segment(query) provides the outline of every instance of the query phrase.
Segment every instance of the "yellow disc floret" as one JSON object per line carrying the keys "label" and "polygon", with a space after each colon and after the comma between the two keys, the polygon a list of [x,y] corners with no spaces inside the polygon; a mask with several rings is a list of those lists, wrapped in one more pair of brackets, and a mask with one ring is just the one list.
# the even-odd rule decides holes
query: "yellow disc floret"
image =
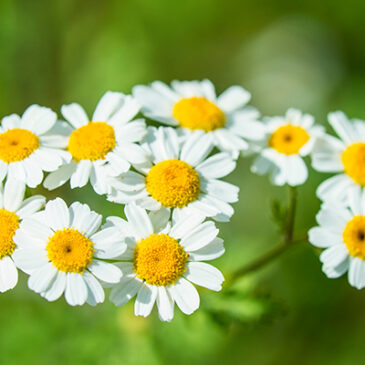
{"label": "yellow disc floret", "polygon": [[215,104],[203,97],[192,97],[188,98],[183,98],[176,103],[173,108],[173,116],[179,123],[181,127],[187,128],[193,130],[199,129],[207,132],[224,127],[226,120],[225,115],[222,110],[215,105]]}
{"label": "yellow disc floret", "polygon": [[9,163],[23,160],[30,156],[33,152],[39,148],[39,138],[35,134],[28,130],[18,128],[14,128],[0,134],[0,159],[5,162]]}
{"label": "yellow disc floret", "polygon": [[15,213],[8,211],[4,209],[0,209],[0,259],[7,255],[11,255],[15,250],[16,246],[13,240],[15,233],[19,226],[19,218]]}
{"label": "yellow disc floret", "polygon": [[359,185],[365,186],[365,143],[358,142],[360,143],[355,143],[347,147],[343,153],[341,157],[344,167],[345,173],[355,181]]}
{"label": "yellow disc floret", "polygon": [[134,267],[137,277],[149,284],[160,286],[166,286],[174,283],[179,277],[183,275],[186,270],[186,263],[188,256],[183,247],[179,244],[177,240],[166,234],[152,234],[149,236],[139,241],[135,249],[134,258]]}
{"label": "yellow disc floret", "polygon": [[277,151],[277,152],[288,155],[298,154],[301,148],[309,141],[310,137],[306,130],[300,126],[296,126],[289,124],[277,128],[272,134],[269,139],[269,146]]}
{"label": "yellow disc floret", "polygon": [[69,139],[68,150],[75,161],[86,160],[94,161],[100,159],[104,159],[108,152],[112,151],[116,144],[114,128],[106,123],[104,122],[89,122],[89,123],[73,131]]}
{"label": "yellow disc floret", "polygon": [[365,216],[355,216],[348,222],[343,233],[343,240],[346,245],[350,255],[360,258],[364,260],[365,258]]}
{"label": "yellow disc floret", "polygon": [[62,230],[58,230],[50,237],[46,247],[48,258],[59,271],[67,272],[82,273],[88,265],[92,263],[92,256],[94,251],[93,246],[93,242],[78,231],[72,228],[66,228]]}
{"label": "yellow disc floret", "polygon": [[177,159],[172,159],[159,162],[151,168],[146,177],[146,188],[148,192],[154,199],[158,201],[164,206],[170,208],[181,208],[198,199],[200,191],[200,183],[199,176],[195,169],[185,162]]}

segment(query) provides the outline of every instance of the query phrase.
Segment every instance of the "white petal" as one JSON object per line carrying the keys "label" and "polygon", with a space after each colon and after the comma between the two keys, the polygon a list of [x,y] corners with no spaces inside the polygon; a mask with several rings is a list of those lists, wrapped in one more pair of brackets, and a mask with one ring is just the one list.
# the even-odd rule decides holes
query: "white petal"
{"label": "white petal", "polygon": [[175,129],[171,128],[162,128],[164,127],[156,128],[152,128],[148,128],[148,133],[146,137],[148,145],[152,152],[155,163],[165,160],[173,159],[178,158],[179,152],[179,146],[178,137]]}
{"label": "white petal", "polygon": [[18,180],[10,178],[8,178],[6,182],[4,187],[3,200],[3,205],[5,209],[10,211],[12,212],[16,212],[21,205],[24,196],[25,190],[25,183]]}
{"label": "white petal", "polygon": [[15,287],[17,283],[18,279],[18,273],[16,267],[14,263],[9,256],[4,256],[0,261],[0,292],[3,292],[2,293]]}
{"label": "white petal", "polygon": [[20,119],[19,115],[15,114],[12,114],[8,116],[2,118],[1,123],[1,125],[5,131],[9,129],[20,128]]}
{"label": "white petal", "polygon": [[209,264],[201,262],[187,262],[187,270],[184,275],[184,277],[195,284],[215,291],[219,291],[222,289],[222,285],[224,278],[221,272],[213,266]]}
{"label": "white petal", "polygon": [[51,201],[46,204],[45,211],[47,222],[50,227],[55,231],[70,227],[70,217],[69,210],[65,202],[61,198],[57,198]]}
{"label": "white petal", "polygon": [[69,179],[76,169],[76,165],[73,161],[72,163],[65,165],[62,166],[57,170],[49,174],[45,179],[43,185],[45,188],[49,190],[53,190],[63,185]]}
{"label": "white petal", "polygon": [[135,237],[137,240],[148,236],[153,233],[153,227],[151,221],[148,216],[145,210],[139,207],[134,204],[128,204],[125,208],[125,214],[130,224],[134,229]]}
{"label": "white petal", "polygon": [[212,134],[200,132],[201,131],[195,131],[188,137],[181,150],[180,159],[186,162],[190,165],[194,167],[200,163],[208,156],[211,151],[213,147],[213,143]]}
{"label": "white petal", "polygon": [[102,97],[98,103],[92,117],[92,121],[101,122],[105,122],[109,120],[114,113],[118,111],[121,106],[123,102],[124,95],[122,93],[107,91]]}
{"label": "white petal", "polygon": [[355,257],[351,259],[348,274],[348,279],[350,284],[360,290],[364,288],[365,286],[365,261],[359,258]]}
{"label": "white petal", "polygon": [[58,271],[55,279],[47,291],[42,292],[41,294],[46,300],[50,301],[54,301],[58,299],[64,292],[66,287],[66,278],[67,274],[64,272]]}
{"label": "white petal", "polygon": [[223,111],[227,112],[231,112],[244,106],[251,98],[251,94],[240,86],[232,86],[226,90],[218,97],[217,104]]}
{"label": "white petal", "polygon": [[176,220],[169,233],[173,238],[179,239],[186,236],[193,230],[202,223],[205,217],[203,214],[196,212],[192,213],[194,214],[185,215],[181,216],[181,218]]}
{"label": "white petal", "polygon": [[22,117],[21,123],[21,127],[28,129],[33,132],[37,135],[43,134],[49,130],[53,127],[57,120],[57,114],[50,109],[45,107],[42,107],[38,105],[32,105],[26,109]]}
{"label": "white petal", "polygon": [[88,294],[87,287],[82,275],[78,273],[67,273],[66,279],[66,283],[65,298],[68,304],[72,306],[78,305],[82,305],[86,302]]}
{"label": "white petal", "polygon": [[156,299],[157,293],[157,289],[156,287],[145,284],[143,285],[142,285],[138,292],[137,297],[135,303],[134,311],[136,316],[140,316],[147,317],[151,312]]}
{"label": "white petal", "polygon": [[304,183],[307,179],[308,175],[308,171],[306,166],[303,160],[300,156],[296,155],[291,155],[287,160],[287,165],[288,163],[287,169],[288,173],[287,177],[289,185],[294,186],[300,185]]}
{"label": "white petal", "polygon": [[115,150],[115,152],[119,154],[128,161],[133,164],[139,164],[144,163],[147,159],[148,158],[146,153],[144,149],[140,146],[134,143],[123,142],[123,144],[119,145],[118,146]]}
{"label": "white petal", "polygon": [[89,179],[92,167],[92,162],[88,160],[82,160],[77,163],[76,171],[72,174],[70,182],[71,184],[71,188],[73,189],[77,187],[82,187],[86,185]]}
{"label": "white petal", "polygon": [[203,247],[208,244],[215,239],[219,231],[216,227],[214,223],[210,221],[206,221],[191,231],[189,235],[182,238],[180,244],[188,251],[194,251],[199,249]]}
{"label": "white petal", "polygon": [[57,168],[63,163],[62,159],[55,149],[47,148],[42,147],[35,151],[34,154],[35,159],[40,166],[43,171],[45,171],[49,172],[57,170]]}
{"label": "white petal", "polygon": [[224,245],[223,244],[223,240],[217,237],[212,242],[200,249],[193,252],[189,251],[189,260],[194,261],[207,261],[215,259],[223,255],[225,251]]}
{"label": "white petal", "polygon": [[182,312],[188,315],[192,313],[199,308],[200,302],[199,294],[193,285],[186,280],[181,277],[175,284],[168,287],[167,288],[172,297]]}
{"label": "white petal", "polygon": [[325,266],[331,267],[335,267],[339,265],[345,260],[346,260],[349,254],[347,249],[345,245],[341,243],[341,244],[334,245],[328,248],[322,252],[320,256],[320,260],[324,265]]}
{"label": "white petal", "polygon": [[158,292],[157,297],[157,305],[159,314],[159,318],[163,321],[168,321],[168,322],[172,320],[174,315],[174,302],[170,295],[166,289],[167,288],[163,287],[159,286],[160,287],[157,287]]}
{"label": "white petal", "polygon": [[83,272],[83,277],[88,289],[87,303],[93,306],[97,305],[96,304],[104,302],[105,296],[104,290],[98,280],[96,280],[94,276],[87,272]]}
{"label": "white petal", "polygon": [[329,113],[328,118],[329,122],[332,126],[336,132],[346,144],[350,144],[354,142],[358,141],[358,136],[356,131],[352,123],[351,123],[343,112],[338,111],[336,112]]}
{"label": "white petal", "polygon": [[315,227],[311,229],[310,229],[308,233],[309,237],[309,242],[316,247],[322,248],[326,248],[335,245],[342,243],[342,236],[343,235],[334,233],[325,228],[321,227]]}
{"label": "white petal", "polygon": [[128,95],[124,97],[123,103],[117,112],[110,118],[109,122],[116,127],[119,127],[126,124],[129,121],[139,112],[140,106],[136,99],[129,95]]}
{"label": "white petal", "polygon": [[219,153],[210,157],[195,168],[203,176],[208,179],[211,178],[219,178],[223,177],[227,175],[235,169],[236,165],[235,161],[232,160],[231,156],[227,153]]}
{"label": "white petal", "polygon": [[40,195],[35,195],[24,200],[21,205],[19,209],[17,211],[17,215],[22,219],[28,217],[36,212],[41,209],[44,205],[46,201],[46,198]]}
{"label": "white petal", "polygon": [[84,110],[80,105],[76,103],[74,103],[67,105],[63,105],[61,108],[61,112],[65,119],[69,122],[70,122],[73,127],[77,129],[85,125],[89,122],[89,118]]}
{"label": "white petal", "polygon": [[138,280],[134,277],[127,277],[122,279],[120,283],[117,286],[113,287],[110,296],[110,301],[114,303],[117,306],[121,306],[128,302],[131,298],[135,296],[139,290],[142,284],[143,285],[142,281]]}
{"label": "white petal", "polygon": [[158,233],[164,229],[168,223],[170,215],[170,209],[169,209],[162,207],[158,210],[154,211],[152,211],[148,214],[152,224],[155,233]]}
{"label": "white petal", "polygon": [[352,218],[350,212],[344,209],[338,209],[335,211],[325,208],[320,210],[316,217],[318,223],[322,226],[335,233],[343,234],[342,233],[348,221]]}
{"label": "white petal", "polygon": [[42,253],[42,249],[26,248],[22,248],[20,249],[16,249],[12,255],[14,261],[19,268],[26,273],[30,273],[46,265],[49,261],[46,254],[45,249]]}
{"label": "white petal", "polygon": [[33,218],[27,218],[22,221],[20,228],[26,234],[44,241],[48,241],[48,239],[52,233],[51,229],[46,225],[41,223],[32,217]]}
{"label": "white petal", "polygon": [[57,270],[55,266],[51,263],[49,262],[31,273],[31,275],[28,280],[28,285],[30,289],[38,293],[40,293],[46,291],[49,287],[52,281],[56,275],[57,274]]}
{"label": "white petal", "polygon": [[115,265],[101,261],[97,260],[93,260],[92,264],[89,265],[88,268],[97,278],[105,282],[110,283],[118,283],[120,280],[122,276],[121,272]]}
{"label": "white petal", "polygon": [[201,180],[201,190],[206,193],[226,202],[230,202],[230,203],[238,201],[238,197],[239,189],[238,187],[232,184],[226,182],[213,179],[207,180]]}
{"label": "white petal", "polygon": [[102,216],[90,210],[90,209],[86,204],[82,204],[78,202],[74,202],[70,207],[71,219],[71,226],[79,231],[84,233],[87,237],[89,237],[96,232],[100,225],[102,220]]}
{"label": "white petal", "polygon": [[29,187],[33,188],[37,186],[42,182],[43,178],[43,174],[42,169],[39,163],[37,162],[35,154],[32,154],[30,157],[23,161],[23,166],[26,177],[26,183]]}

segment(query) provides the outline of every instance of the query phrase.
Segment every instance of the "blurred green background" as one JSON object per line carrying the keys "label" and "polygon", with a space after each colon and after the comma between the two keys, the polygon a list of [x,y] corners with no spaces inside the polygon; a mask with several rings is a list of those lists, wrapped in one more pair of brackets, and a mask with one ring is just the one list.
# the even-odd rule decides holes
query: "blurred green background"
{"label": "blurred green background", "polygon": [[[32,103],[49,106],[58,111],[63,103],[80,102],[91,113],[97,101],[107,89],[129,93],[133,85],[159,80],[211,78],[219,93],[232,84],[241,84],[253,93],[253,104],[267,115],[282,113],[292,105],[315,115],[319,123],[326,124],[326,113],[340,108],[353,117],[365,118],[365,64],[364,19],[365,5],[364,1],[312,0],[297,2],[286,0],[267,1],[253,0],[192,0],[74,1],[1,0],[0,5],[0,116],[21,112]],[[317,252],[307,244],[299,244],[262,269],[241,280],[239,295],[228,295],[201,290],[203,307],[191,317],[183,317],[178,310],[172,324],[160,323],[155,312],[149,319],[135,318],[131,304],[119,309],[107,302],[97,307],[72,308],[66,305],[63,298],[55,303],[48,303],[38,295],[26,289],[26,277],[22,275],[18,288],[0,296],[0,364],[187,364],[289,364],[350,364],[364,361],[365,293],[351,288],[345,278],[330,280],[322,274]],[[237,170],[227,179],[241,187],[240,199],[231,223],[219,225],[226,244],[226,254],[215,263],[228,276],[230,272],[275,247],[279,239],[270,217],[270,203],[274,198],[286,199],[285,189],[271,187],[267,178],[249,174],[250,159],[240,159]],[[326,177],[312,172],[306,185],[300,188],[297,233],[301,235],[314,225],[319,203],[315,196],[315,187]],[[106,215],[121,215],[121,206],[106,203],[88,188],[71,191],[66,187],[47,196],[63,195],[68,202],[79,200],[87,203],[95,210]]]}

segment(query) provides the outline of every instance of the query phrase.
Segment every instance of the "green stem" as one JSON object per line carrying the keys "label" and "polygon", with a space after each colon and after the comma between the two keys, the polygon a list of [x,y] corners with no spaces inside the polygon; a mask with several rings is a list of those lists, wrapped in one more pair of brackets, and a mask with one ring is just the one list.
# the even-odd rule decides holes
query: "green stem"
{"label": "green stem", "polygon": [[247,274],[257,270],[263,267],[278,257],[284,252],[285,252],[296,243],[304,242],[306,238],[294,240],[293,238],[294,234],[294,228],[296,212],[297,200],[297,192],[296,188],[289,186],[289,204],[286,219],[285,229],[283,233],[283,238],[281,243],[275,248],[253,262],[244,267],[240,268],[233,273],[230,278],[226,284],[226,287],[229,286],[238,279],[243,276]]}

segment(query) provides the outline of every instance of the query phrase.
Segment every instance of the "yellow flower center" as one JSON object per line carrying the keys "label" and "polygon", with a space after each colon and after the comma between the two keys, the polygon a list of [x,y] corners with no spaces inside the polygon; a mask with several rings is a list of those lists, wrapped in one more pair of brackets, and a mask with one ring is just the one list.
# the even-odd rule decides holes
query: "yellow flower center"
{"label": "yellow flower center", "polygon": [[365,143],[356,143],[351,145],[346,148],[341,157],[344,167],[345,173],[350,177],[357,183],[360,185],[365,186]]}
{"label": "yellow flower center", "polygon": [[355,216],[348,222],[343,233],[343,240],[347,247],[350,254],[355,257],[358,257],[364,260],[365,258],[365,216]]}
{"label": "yellow flower center", "polygon": [[56,231],[49,239],[46,248],[49,259],[58,270],[65,272],[83,273],[88,265],[92,263],[92,256],[94,251],[93,246],[93,242],[78,231],[72,228],[64,228],[66,229]]}
{"label": "yellow flower center", "polygon": [[9,163],[23,160],[30,156],[33,152],[39,148],[39,138],[35,134],[28,130],[18,128],[14,128],[0,134],[0,159],[5,162]]}
{"label": "yellow flower center", "polygon": [[306,130],[299,126],[294,126],[290,124],[282,126],[273,132],[269,139],[269,146],[279,152],[287,155],[298,154],[301,148],[309,141],[310,137]]}
{"label": "yellow flower center", "polygon": [[192,97],[188,98],[184,98],[175,103],[173,110],[173,116],[179,123],[181,127],[187,128],[193,130],[199,129],[207,132],[222,128],[226,122],[226,117],[222,110],[215,105],[215,104],[203,97]]}
{"label": "yellow flower center", "polygon": [[164,206],[170,208],[181,208],[198,199],[200,191],[200,183],[199,176],[195,169],[185,162],[177,159],[172,159],[159,162],[151,168],[146,177],[146,188],[148,192],[154,199],[158,201]]}
{"label": "yellow flower center", "polygon": [[137,277],[149,284],[160,286],[166,286],[174,283],[179,277],[183,275],[186,270],[185,266],[188,256],[183,247],[179,244],[177,240],[166,234],[152,234],[149,236],[139,241],[135,249],[134,258],[134,267]]}
{"label": "yellow flower center", "polygon": [[15,233],[19,226],[19,218],[15,213],[8,211],[4,209],[0,209],[0,259],[7,255],[11,255],[15,250],[16,246],[13,240]]}
{"label": "yellow flower center", "polygon": [[68,150],[75,161],[86,160],[96,161],[94,160],[104,159],[108,152],[112,151],[116,145],[115,134],[113,127],[104,122],[89,122],[89,123],[73,131],[70,136],[68,146]]}

